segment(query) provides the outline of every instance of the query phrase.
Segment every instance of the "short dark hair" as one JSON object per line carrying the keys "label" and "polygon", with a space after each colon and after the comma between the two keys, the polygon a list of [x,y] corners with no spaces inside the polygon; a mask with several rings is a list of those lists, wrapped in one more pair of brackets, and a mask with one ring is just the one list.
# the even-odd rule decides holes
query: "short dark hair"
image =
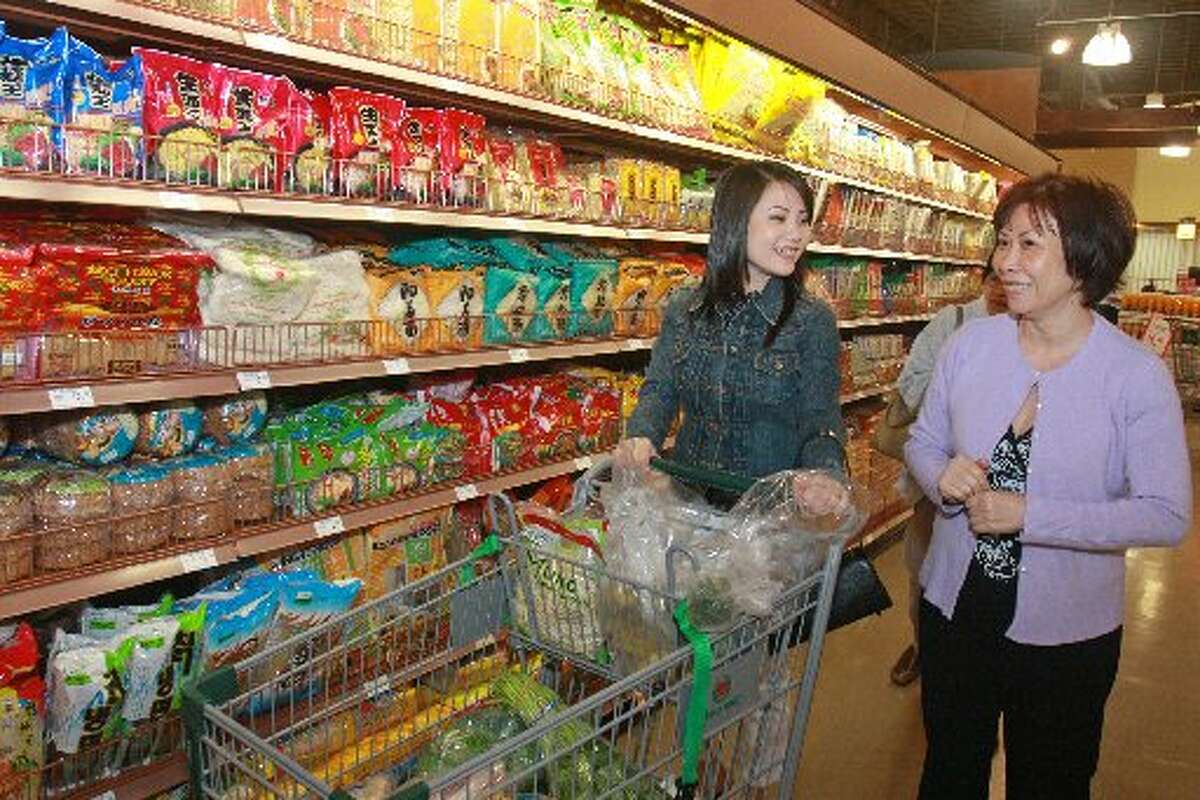
{"label": "short dark hair", "polygon": [[[747,239],[750,215],[769,185],[778,182],[792,187],[799,193],[813,224],[814,204],[813,193],[805,178],[797,171],[781,162],[765,161],[740,163],[728,169],[717,182],[712,213],[712,222],[706,261],[706,272],[701,289],[701,311],[712,314],[718,306],[740,300],[744,297],[748,273]],[[783,305],[779,316],[768,332],[763,346],[768,348],[793,311],[798,295],[803,292],[804,268],[801,260],[790,278],[785,280]]]}
{"label": "short dark hair", "polygon": [[1002,195],[993,216],[993,225],[998,234],[1018,207],[1027,205],[1036,224],[1042,226],[1047,217],[1054,221],[1061,241],[1068,275],[1079,283],[1085,306],[1094,307],[1117,287],[1134,251],[1136,239],[1136,217],[1130,201],[1122,191],[1110,183],[1076,176],[1047,173],[1016,183]]}

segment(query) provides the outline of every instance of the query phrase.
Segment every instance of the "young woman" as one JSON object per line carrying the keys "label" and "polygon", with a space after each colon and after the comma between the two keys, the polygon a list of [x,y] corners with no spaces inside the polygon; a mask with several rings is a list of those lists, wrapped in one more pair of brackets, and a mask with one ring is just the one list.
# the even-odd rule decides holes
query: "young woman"
{"label": "young woman", "polygon": [[923,589],[919,625],[923,713],[928,742],[920,798],[986,798],[999,719],[1003,718],[1007,792],[1014,798],[1087,798],[1099,755],[1105,704],[1114,682],[1120,653],[1126,548],[1177,544],[1191,525],[1191,475],[1179,396],[1161,360],[1100,317],[1093,309],[1114,288],[1134,251],[1134,218],[1128,200],[1113,186],[1070,176],[1047,175],[1017,184],[1005,194],[993,217],[998,240],[990,263],[1004,284],[1009,313],[971,322],[945,347],[906,447],[907,466],[937,509],[932,541],[919,576]]}
{"label": "young woman", "polygon": [[[659,451],[675,418],[684,412],[672,457],[686,463],[756,477],[798,467],[844,471],[843,430],[839,397],[839,341],[834,315],[825,304],[805,293],[800,260],[812,236],[813,195],[804,178],[787,166],[772,162],[740,164],[728,170],[717,184],[705,279],[699,288],[676,296],[667,309],[639,401],[616,455],[619,463],[644,466]],[[832,510],[848,500],[844,486],[834,479],[819,476],[796,487],[798,501],[817,514]]]}

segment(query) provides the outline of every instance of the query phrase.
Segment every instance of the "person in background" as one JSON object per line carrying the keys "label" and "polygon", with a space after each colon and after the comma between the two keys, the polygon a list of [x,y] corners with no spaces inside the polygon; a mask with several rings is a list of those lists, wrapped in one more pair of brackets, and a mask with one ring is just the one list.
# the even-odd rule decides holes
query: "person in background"
{"label": "person in background", "polygon": [[[839,337],[832,309],[805,291],[801,259],[812,237],[813,195],[804,177],[786,165],[765,161],[736,165],[723,174],[716,187],[706,273],[700,286],[673,298],[666,311],[637,405],[614,456],[620,465],[645,467],[661,448],[676,417],[683,411],[673,456],[684,463],[756,478],[799,467],[844,472],[844,433],[839,394]],[[796,491],[798,503],[819,514],[842,508],[850,499],[844,484],[829,476],[804,476]]]}
{"label": "person in background", "polygon": [[[952,305],[942,308],[914,339],[896,388],[908,409],[919,410],[931,378],[938,355],[955,332],[965,323],[984,316],[1006,312],[1007,304],[1003,288],[997,274],[989,269],[984,276],[981,297],[962,305]],[[909,615],[914,634],[913,641],[901,654],[891,671],[891,681],[898,686],[908,685],[918,677],[920,668],[919,651],[916,645],[921,591],[918,575],[928,548],[934,517],[934,506],[922,496],[914,505],[914,512],[906,526],[904,536],[905,563],[909,574]]]}
{"label": "person in background", "polygon": [[999,719],[1006,753],[1006,790],[1011,798],[1087,798],[1099,756],[1105,706],[1119,662],[1124,604],[1125,551],[1131,547],[1176,545],[1191,526],[1191,475],[1180,400],[1163,362],[1145,348],[1100,319],[1093,309],[1116,285],[1134,250],[1134,216],[1128,199],[1112,185],[1051,173],[1016,184],[1002,197],[993,218],[998,240],[990,260],[1006,291],[1009,313],[970,322],[944,349],[905,448],[908,468],[937,509],[931,543],[919,577],[923,590],[919,626],[923,714],[927,744],[920,798],[986,798]]}

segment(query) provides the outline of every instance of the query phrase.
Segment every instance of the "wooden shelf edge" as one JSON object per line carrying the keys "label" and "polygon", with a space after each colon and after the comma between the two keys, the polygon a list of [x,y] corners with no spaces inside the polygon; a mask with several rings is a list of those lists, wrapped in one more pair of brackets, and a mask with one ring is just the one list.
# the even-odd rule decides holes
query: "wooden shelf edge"
{"label": "wooden shelf edge", "polygon": [[842,255],[854,257],[875,258],[889,260],[923,261],[932,263],[965,266],[986,266],[987,262],[983,260],[915,253],[902,251],[875,250],[870,248],[813,243],[807,248],[810,252],[821,254]]}
{"label": "wooden shelf edge", "polygon": [[156,761],[123,770],[116,774],[68,793],[56,796],[56,800],[148,800],[188,781],[190,777],[186,752],[181,751]]}

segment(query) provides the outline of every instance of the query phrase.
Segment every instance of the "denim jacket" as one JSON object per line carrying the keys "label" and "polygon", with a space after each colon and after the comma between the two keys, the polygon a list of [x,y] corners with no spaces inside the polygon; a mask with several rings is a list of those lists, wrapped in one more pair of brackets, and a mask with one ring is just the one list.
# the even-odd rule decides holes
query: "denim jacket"
{"label": "denim jacket", "polygon": [[712,318],[699,312],[700,296],[698,288],[676,296],[668,306],[636,409],[627,426],[627,437],[646,437],[659,450],[679,409],[684,414],[672,457],[689,464],[732,472],[756,478],[791,468],[823,468],[844,474],[844,430],[839,399],[839,338],[834,315],[825,304],[807,294],[798,295],[794,311],[769,348],[762,346],[767,332],[779,313],[783,297],[783,281],[773,277],[761,293],[753,294],[733,308],[722,308]]}

